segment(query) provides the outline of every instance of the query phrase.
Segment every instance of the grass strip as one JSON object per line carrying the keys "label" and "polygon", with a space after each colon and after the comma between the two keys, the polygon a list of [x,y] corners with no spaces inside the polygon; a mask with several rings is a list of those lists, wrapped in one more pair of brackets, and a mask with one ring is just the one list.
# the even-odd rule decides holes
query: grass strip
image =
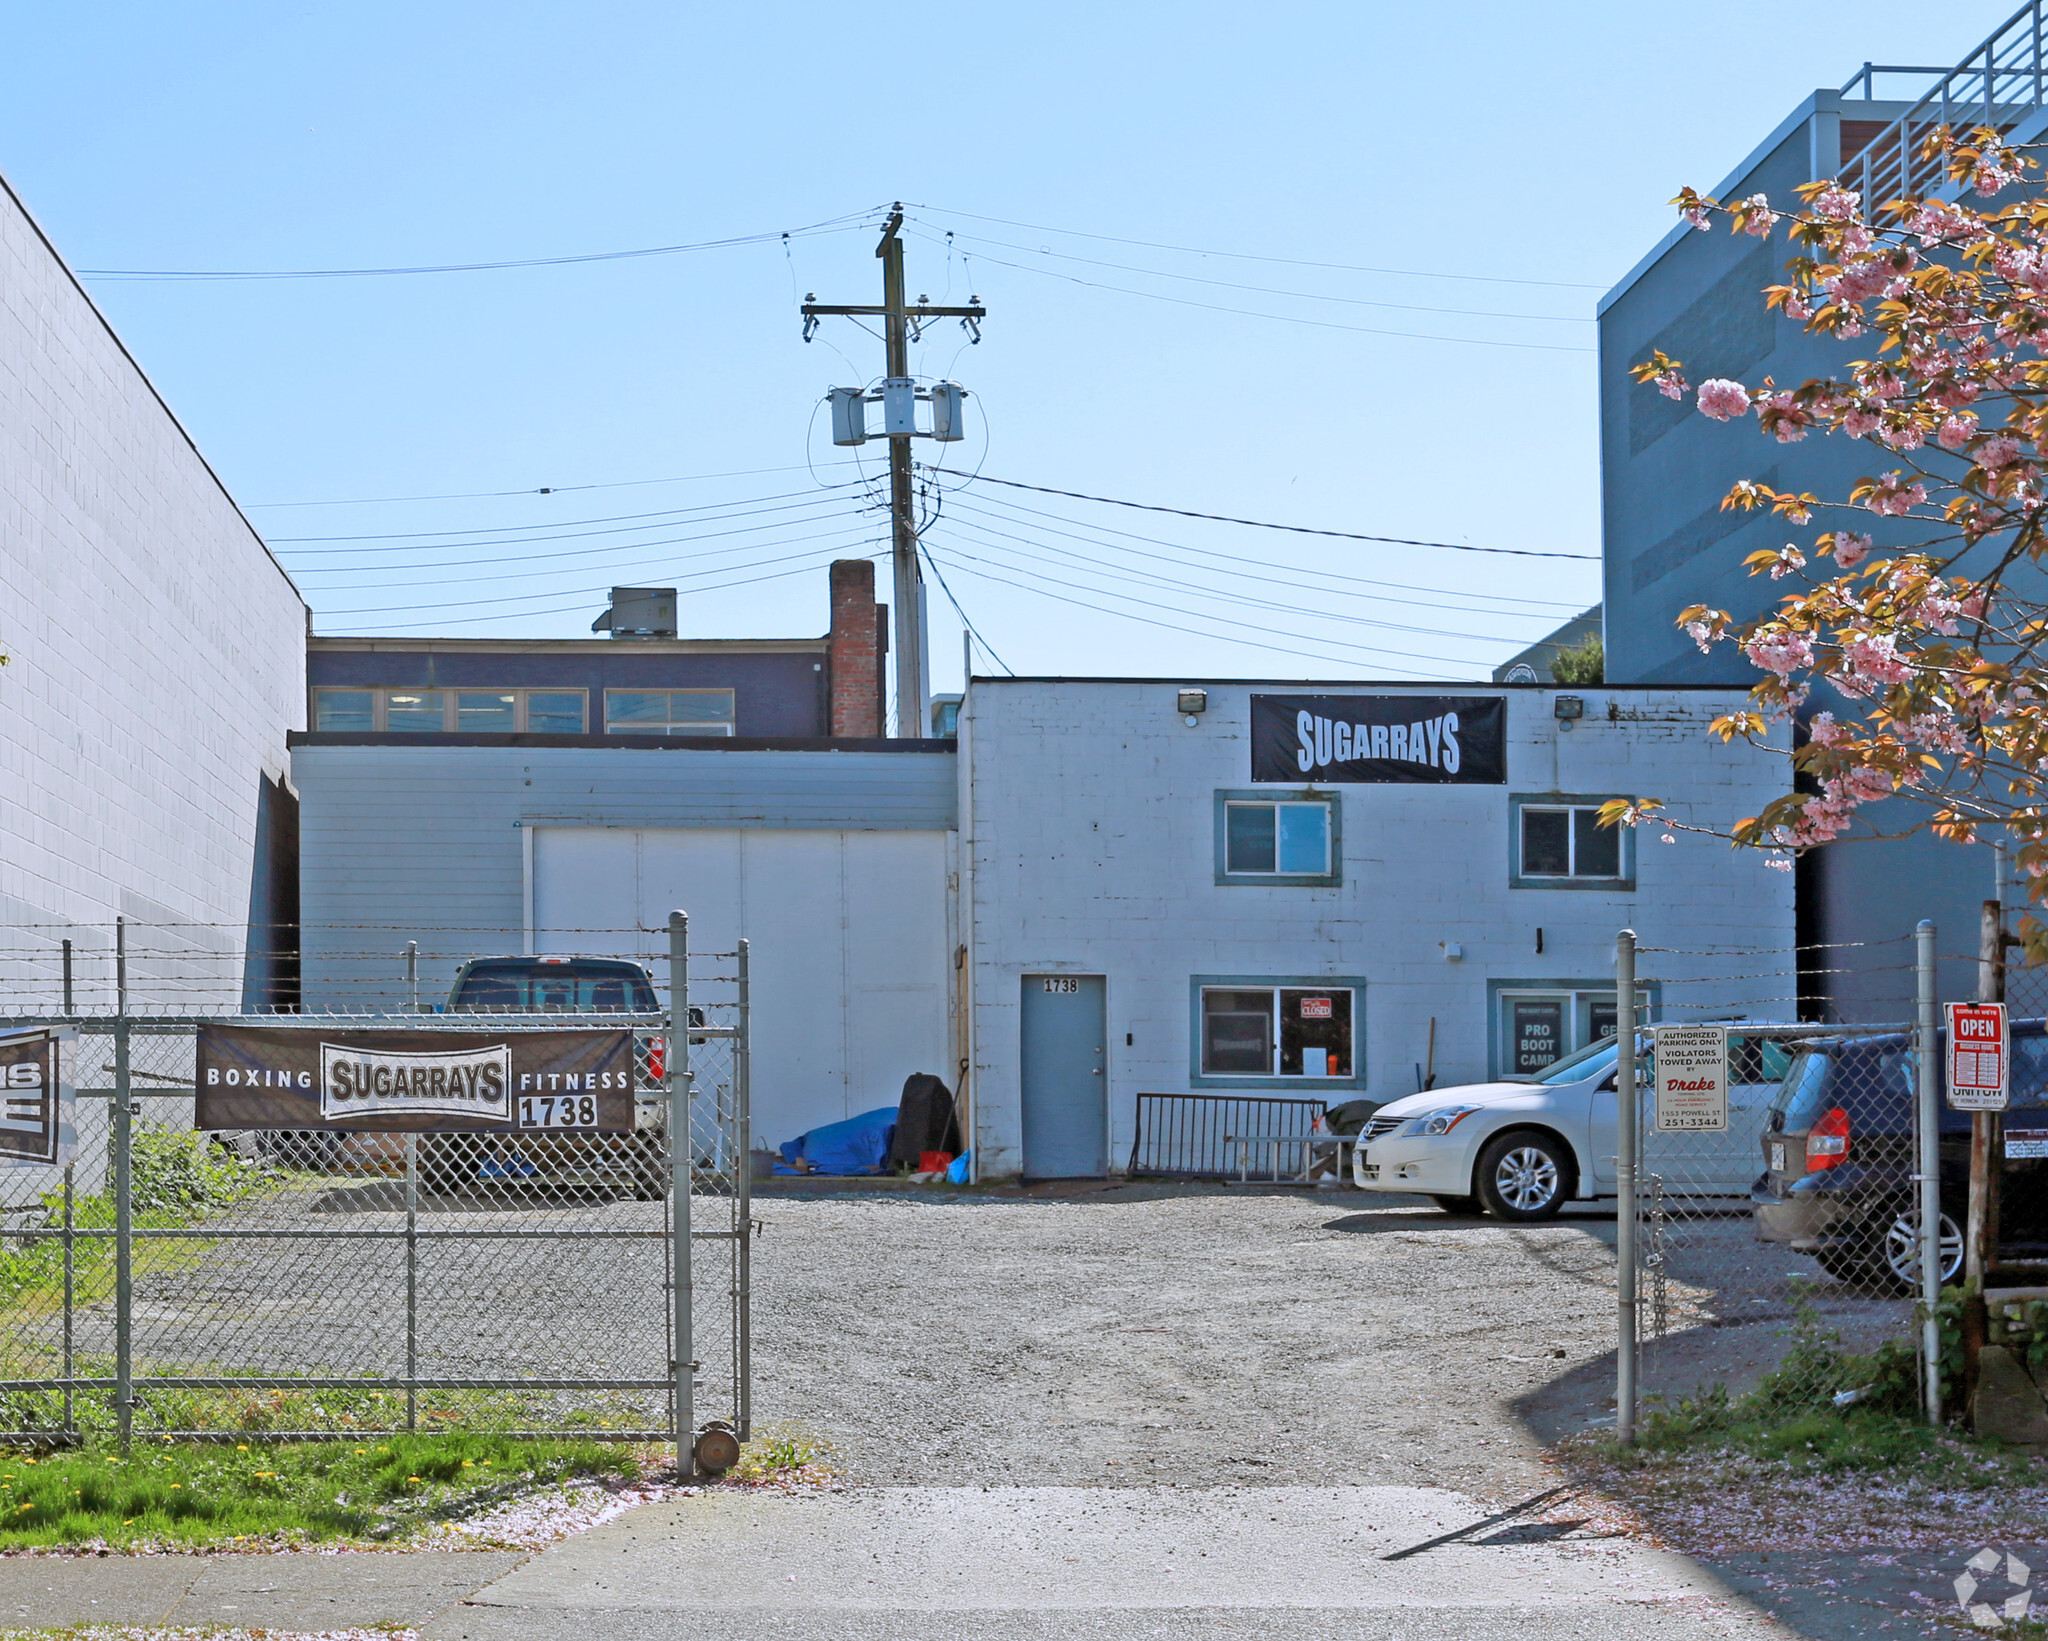
{"label": "grass strip", "polygon": [[127,1459],[108,1447],[0,1457],[0,1551],[102,1544],[114,1550],[147,1545],[181,1549],[233,1547],[238,1540],[384,1541],[493,1497],[577,1479],[625,1479],[635,1474],[634,1456],[604,1444],[569,1440],[519,1441],[476,1431],[309,1443],[137,1444]]}

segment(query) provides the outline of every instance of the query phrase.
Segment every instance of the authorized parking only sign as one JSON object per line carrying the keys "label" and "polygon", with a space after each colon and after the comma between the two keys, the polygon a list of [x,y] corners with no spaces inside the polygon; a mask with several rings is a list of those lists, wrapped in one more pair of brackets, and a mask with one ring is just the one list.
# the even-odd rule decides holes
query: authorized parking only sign
{"label": "authorized parking only sign", "polygon": [[1661,1025],[1654,1029],[1654,1129],[1659,1132],[1725,1132],[1728,1127],[1728,1060],[1727,1031],[1724,1027],[1697,1025]]}
{"label": "authorized parking only sign", "polygon": [[1949,1107],[1958,1110],[2004,1111],[2008,1104],[2008,1039],[2005,1005],[1993,1003],[1953,1003],[1946,1005],[1948,1033],[1947,1068]]}

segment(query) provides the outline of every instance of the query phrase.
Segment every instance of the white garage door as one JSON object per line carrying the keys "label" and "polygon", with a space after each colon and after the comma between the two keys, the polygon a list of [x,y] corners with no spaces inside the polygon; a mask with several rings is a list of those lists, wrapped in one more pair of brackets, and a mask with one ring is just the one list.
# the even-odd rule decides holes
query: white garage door
{"label": "white garage door", "polygon": [[[666,918],[673,908],[688,913],[693,952],[732,952],[741,937],[750,940],[753,1018],[753,1108],[756,1139],[772,1146],[820,1124],[896,1103],[906,1076],[925,1071],[955,1082],[949,1043],[945,833],[542,827],[534,829],[531,888],[536,951],[651,957],[658,982],[666,985]],[[693,963],[692,996],[726,1001],[732,997],[730,959]]]}

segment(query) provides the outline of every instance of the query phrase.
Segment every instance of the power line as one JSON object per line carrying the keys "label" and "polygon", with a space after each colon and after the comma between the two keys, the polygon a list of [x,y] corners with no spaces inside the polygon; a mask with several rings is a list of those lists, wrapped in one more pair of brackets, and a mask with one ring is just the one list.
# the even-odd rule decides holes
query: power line
{"label": "power line", "polygon": [[[1043,586],[1015,581],[963,561],[952,566],[963,573],[1095,613],[1212,640],[1222,641],[1347,667],[1357,665],[1356,661],[1291,646],[1238,637],[1210,629],[1197,628],[1121,610],[1106,610],[1099,605],[1051,591]],[[1436,678],[1443,675],[1390,666],[1386,671],[1411,677]]]}
{"label": "power line", "polygon": [[80,276],[105,279],[179,281],[184,282],[383,277],[507,270],[629,260],[759,244],[854,230],[873,212],[855,212],[792,230],[763,232],[710,241],[548,257],[430,265],[277,270],[240,270],[196,269],[171,270],[83,268],[75,270]]}
{"label": "power line", "polygon": [[[1237,555],[1076,521],[1062,515],[992,496],[967,499],[956,490],[952,504],[967,513],[1042,531],[1112,551],[1170,563],[1181,562],[1168,554],[1152,553],[1100,538],[1107,535],[1172,548],[1175,553],[1225,561],[1221,572],[1270,584],[1294,586],[1331,595],[1461,613],[1555,622],[1557,611],[1581,611],[1584,602],[1516,599],[1495,595],[1466,593],[1451,589],[1383,581],[1289,563],[1247,560]],[[1394,596],[1403,591],[1432,593],[1466,601],[1461,604],[1445,604]],[[1472,609],[1474,603],[1531,605],[1525,609]],[[1315,578],[1311,581],[1289,581],[1274,574],[1276,568]],[[1064,531],[1036,521],[1049,520],[1076,527]],[[1353,591],[1330,583],[1349,583],[1365,591]],[[1199,571],[1204,565],[1185,566]]]}
{"label": "power line", "polygon": [[918,209],[935,210],[942,214],[1072,237],[1177,253],[1338,271],[1562,289],[1605,291],[1607,285],[1465,274],[1436,270],[1419,270],[1344,264],[1174,245],[1068,229],[977,214],[940,206],[920,205]]}
{"label": "power line", "polygon": [[920,537],[919,549],[925,563],[929,565],[948,602],[953,608],[967,630],[996,664],[1012,677],[1016,676],[1014,670],[996,651],[967,614],[948,584],[937,562],[923,545]]}
{"label": "power line", "polygon": [[1087,494],[993,477],[983,473],[973,481],[1068,498],[1189,518],[1321,537],[1499,555],[1600,562],[1600,555],[1578,554],[1475,546],[1274,523]]}
{"label": "power line", "polygon": [[[1354,297],[1257,286],[1077,256],[1039,246],[1037,253],[1063,260],[1140,275],[1189,282],[1248,293],[1405,312],[1574,324],[1592,324],[1593,317],[1585,315],[1552,315],[1505,313],[1495,310],[1470,310],[1388,302]],[[976,244],[991,244],[1030,255],[1034,247],[963,233],[955,237]]]}
{"label": "power line", "polygon": [[[1201,310],[1324,329],[1394,338],[1491,347],[1590,354],[1598,350],[1585,346],[1417,333],[1346,324],[1334,321],[1245,309],[1111,284],[977,253],[977,258],[984,262],[1082,286]],[[938,237],[925,232],[919,236],[930,239]]]}
{"label": "power line", "polygon": [[[1432,629],[1328,611],[1306,611],[1297,606],[1209,588],[1143,569],[1117,570],[1117,574],[1144,578],[1141,584],[1165,590],[1191,592],[1208,599],[1226,601],[1235,606],[1262,609],[1312,620],[1480,643],[1517,644],[1529,641],[1508,636]],[[964,527],[1040,553],[1052,553],[1083,568],[1094,567],[1084,555],[971,522]],[[996,543],[983,543],[997,551],[1009,551]]]}
{"label": "power line", "polygon": [[[392,504],[449,500],[490,499],[570,493],[591,490],[697,482],[734,477],[812,471],[812,467],[800,465],[717,473],[580,484],[543,486],[490,492],[444,493],[412,496],[336,498],[316,500],[254,503],[242,503],[243,509]],[[827,466],[858,465],[850,459],[821,464]]]}
{"label": "power line", "polygon": [[[579,603],[542,609],[515,611],[494,611],[488,614],[403,623],[377,623],[385,631],[397,632],[571,613],[581,613],[589,607],[585,604]],[[692,589],[696,594],[709,593],[811,573],[815,566],[803,565],[793,568]],[[418,606],[402,606],[384,610],[342,610],[326,612],[337,618],[383,613],[402,613]],[[450,608],[470,608],[483,601],[470,601]],[[879,555],[871,553],[863,556],[871,558]],[[609,589],[593,589],[589,591],[605,591]]]}
{"label": "power line", "polygon": [[[701,554],[665,554],[657,559],[612,567],[612,577],[645,572],[671,573],[668,568],[680,559],[720,556],[777,549],[807,542],[838,540],[866,533],[864,525],[851,521],[826,531],[778,540],[709,549]],[[566,568],[559,567],[512,573],[494,570],[482,574],[430,580],[411,578],[397,582],[373,582],[316,589],[323,597],[362,592],[473,585],[481,582],[500,583],[562,576]],[[331,567],[327,573],[344,574],[354,569],[376,571],[387,566]],[[684,572],[682,576],[724,573],[739,566],[726,566],[718,570]],[[666,545],[661,543],[633,544],[633,549]],[[574,566],[567,573],[598,567]]]}
{"label": "power line", "polygon": [[[1333,638],[1320,638],[1319,642],[1329,643],[1336,649],[1353,651],[1363,655],[1394,655],[1409,659],[1440,661],[1442,657],[1405,652],[1372,645],[1356,644]],[[1147,608],[1184,614],[1176,605],[1164,604],[1103,588],[1089,588],[1101,596]],[[1294,637],[1303,635],[1248,622],[1238,622],[1225,617],[1208,617],[1211,621],[1221,626],[1285,637]],[[949,545],[949,551],[966,564],[989,565],[988,561]],[[1099,606],[1084,606],[1098,609],[1099,613],[1122,615],[1121,611],[1101,611]],[[1008,570],[1014,567],[1003,562],[993,567]],[[1212,631],[1207,636],[1229,636]],[[1305,655],[1310,652],[1294,651]]]}
{"label": "power line", "polygon": [[[729,500],[692,507],[522,525],[498,525],[446,530],[265,538],[272,545],[342,542],[419,541],[507,532],[551,532],[545,535],[528,534],[525,539],[571,539],[570,527],[592,524],[612,524],[635,520],[676,520],[687,514],[705,514],[721,508],[751,508],[759,504],[788,501],[801,505],[833,499],[831,492],[857,487],[858,480],[814,489]],[[455,546],[500,544],[480,542],[452,542]],[[629,533],[629,530],[580,532],[586,534]],[[660,523],[634,526],[641,529],[661,528]],[[501,544],[516,544],[518,537]],[[790,510],[763,508],[768,511]],[[745,516],[735,513],[724,516]]]}

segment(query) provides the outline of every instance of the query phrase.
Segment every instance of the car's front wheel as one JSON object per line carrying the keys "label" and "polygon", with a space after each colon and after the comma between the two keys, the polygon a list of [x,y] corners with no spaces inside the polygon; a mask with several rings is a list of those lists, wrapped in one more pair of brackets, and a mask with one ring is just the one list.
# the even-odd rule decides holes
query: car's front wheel
{"label": "car's front wheel", "polygon": [[1573,1180],[1571,1159],[1562,1142],[1543,1134],[1527,1132],[1501,1135],[1483,1149],[1476,1172],[1479,1202],[1492,1216],[1514,1222],[1533,1222],[1554,1218],[1571,1191]]}

